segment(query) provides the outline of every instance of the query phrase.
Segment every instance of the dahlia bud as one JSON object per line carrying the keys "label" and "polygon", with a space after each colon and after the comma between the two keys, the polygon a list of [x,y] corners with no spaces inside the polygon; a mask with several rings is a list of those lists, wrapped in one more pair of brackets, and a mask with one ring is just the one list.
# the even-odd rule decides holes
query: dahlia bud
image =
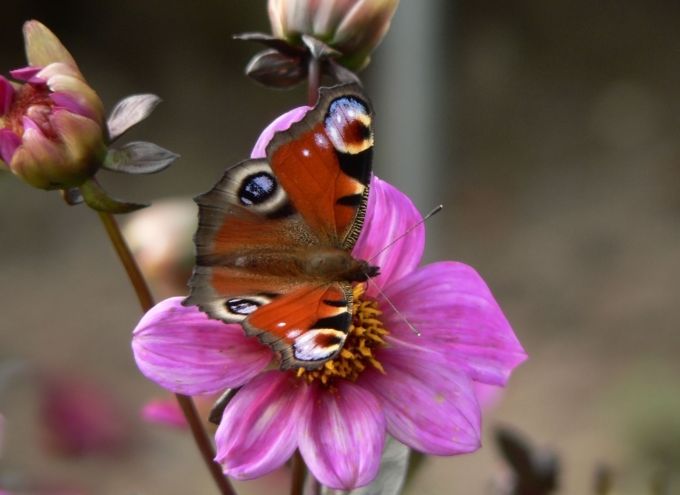
{"label": "dahlia bud", "polygon": [[169,166],[179,156],[155,144],[138,140],[115,148],[112,143],[129,129],[149,116],[161,99],[152,94],[132,95],[120,101],[105,120],[103,104],[93,89],[88,85],[71,55],[52,32],[38,21],[27,21],[24,26],[25,47],[29,66],[9,72],[16,82],[0,77],[0,168],[10,171],[34,187],[47,190],[60,189],[67,204],[77,204],[83,202],[95,210],[113,213],[126,213],[146,206],[112,199],[101,187],[93,175],[101,168],[131,174],[155,173]]}
{"label": "dahlia bud", "polygon": [[273,35],[293,43],[300,43],[303,35],[307,35],[317,39],[340,52],[337,62],[352,70],[360,70],[368,64],[372,52],[380,42],[386,33],[398,4],[398,0],[269,0],[268,9]]}
{"label": "dahlia bud", "polygon": [[103,105],[96,93],[86,82],[73,58],[52,32],[38,21],[28,21],[24,26],[25,48],[29,66],[9,72],[18,83],[12,83],[0,75],[0,167],[6,168],[34,187],[45,189],[64,189],[78,186],[94,174],[106,156],[106,143]]}

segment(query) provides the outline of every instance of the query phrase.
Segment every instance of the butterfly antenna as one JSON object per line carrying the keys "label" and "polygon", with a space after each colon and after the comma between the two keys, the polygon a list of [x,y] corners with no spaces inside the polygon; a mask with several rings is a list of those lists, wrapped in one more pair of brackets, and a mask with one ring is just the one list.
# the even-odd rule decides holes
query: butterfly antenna
{"label": "butterfly antenna", "polygon": [[410,322],[397,308],[390,299],[372,279],[368,278],[367,282],[372,285],[383,298],[396,314],[403,320],[413,333],[419,337],[422,335]]}
{"label": "butterfly antenna", "polygon": [[406,231],[399,235],[376,253],[368,260],[370,262],[383,252],[392,246],[430,218],[439,212],[443,209],[443,205],[441,204],[434,208],[418,222],[411,226]]}

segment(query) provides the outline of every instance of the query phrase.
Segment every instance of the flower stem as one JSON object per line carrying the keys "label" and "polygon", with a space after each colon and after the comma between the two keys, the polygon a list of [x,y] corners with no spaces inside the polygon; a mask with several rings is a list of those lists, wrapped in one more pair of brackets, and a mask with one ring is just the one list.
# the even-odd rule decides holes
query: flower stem
{"label": "flower stem", "polygon": [[[150,310],[154,305],[154,299],[142,274],[125,240],[115,219],[111,213],[98,212],[101,221],[135,291],[141,307],[144,312]],[[213,460],[215,456],[211,442],[201,422],[191,397],[179,394],[174,394],[189,425],[196,444],[219,490],[221,495],[236,495],[235,491],[217,463]]]}
{"label": "flower stem", "polygon": [[154,306],[155,302],[146,282],[125,240],[115,219],[112,214],[103,212],[98,212],[99,217],[120,260],[136,293],[140,306],[145,313]]}
{"label": "flower stem", "polygon": [[296,451],[293,457],[292,462],[292,474],[291,489],[290,491],[291,495],[302,495],[303,493],[305,479],[306,473],[306,467],[301,455],[299,451]]}

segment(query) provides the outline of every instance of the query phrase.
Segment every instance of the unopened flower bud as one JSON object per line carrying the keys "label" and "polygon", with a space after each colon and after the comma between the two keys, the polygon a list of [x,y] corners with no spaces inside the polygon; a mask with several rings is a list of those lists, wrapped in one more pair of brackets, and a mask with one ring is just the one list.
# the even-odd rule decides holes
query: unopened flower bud
{"label": "unopened flower bud", "polygon": [[24,26],[25,48],[29,66],[9,73],[19,83],[12,83],[0,75],[0,167],[7,168],[32,186],[43,189],[63,189],[80,185],[94,174],[102,163],[106,154],[106,142],[103,105],[96,93],[86,82],[70,54],[53,33],[39,21],[28,21]]}
{"label": "unopened flower bud", "polygon": [[370,55],[380,42],[386,33],[398,4],[398,0],[269,0],[268,9],[273,35],[293,43],[299,43],[303,35],[309,35],[321,41],[341,53],[337,61],[349,69],[359,70],[367,65],[370,59]]}

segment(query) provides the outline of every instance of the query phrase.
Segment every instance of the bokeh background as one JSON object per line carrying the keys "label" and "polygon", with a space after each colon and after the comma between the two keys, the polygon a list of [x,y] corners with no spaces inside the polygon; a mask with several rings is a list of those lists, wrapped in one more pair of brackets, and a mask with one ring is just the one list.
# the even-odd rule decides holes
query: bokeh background
{"label": "bokeh background", "polygon": [[[429,259],[457,259],[475,266],[486,278],[531,357],[515,374],[505,395],[486,417],[484,448],[469,457],[425,459],[409,480],[405,494],[489,494],[504,468],[493,441],[493,427],[508,424],[526,433],[536,445],[557,451],[562,466],[561,493],[591,494],[595,468],[608,464],[615,475],[617,494],[642,494],[651,476],[669,472],[672,493],[680,492],[680,35],[680,4],[667,0],[601,1],[403,0],[387,38],[362,76],[376,107],[376,172],[412,196],[423,212],[442,202],[446,209],[428,223]],[[0,462],[0,481],[8,486],[33,487],[33,494],[60,487],[84,494],[213,493],[211,484],[187,433],[141,422],[138,411],[146,400],[163,393],[139,374],[129,351],[131,330],[140,316],[136,300],[94,214],[85,208],[68,208],[56,194],[31,189],[7,174],[0,177],[0,411],[6,416],[7,436]],[[154,141],[181,154],[183,158],[162,175],[133,177],[101,174],[105,187],[122,198],[144,201],[173,196],[193,196],[210,188],[225,167],[247,156],[259,132],[276,115],[305,101],[304,88],[283,92],[265,90],[243,77],[243,67],[258,48],[230,38],[235,32],[268,31],[265,1],[26,0],[3,3],[0,55],[1,72],[24,65],[21,23],[35,17],[55,30],[109,108],[125,94],[154,91],[165,101],[129,138]],[[116,447],[90,456],[67,455],[56,446],[43,413],[49,378],[84,387],[83,397],[103,396],[97,406]],[[278,472],[260,481],[236,484],[241,493],[275,493],[287,475]]]}

